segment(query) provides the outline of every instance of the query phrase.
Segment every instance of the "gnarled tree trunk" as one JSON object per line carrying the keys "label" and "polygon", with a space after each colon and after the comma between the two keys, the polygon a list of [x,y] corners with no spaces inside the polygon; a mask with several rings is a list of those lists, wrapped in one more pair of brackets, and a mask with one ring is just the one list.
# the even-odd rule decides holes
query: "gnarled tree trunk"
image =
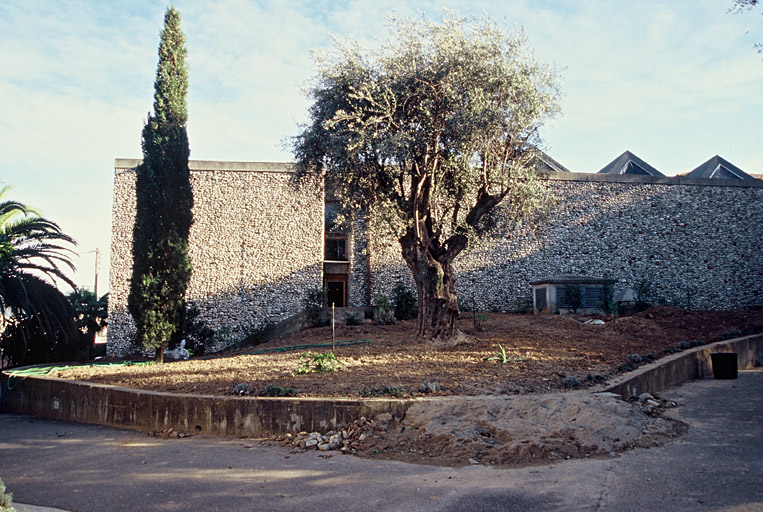
{"label": "gnarled tree trunk", "polygon": [[403,257],[410,269],[416,285],[418,298],[418,309],[416,338],[437,341],[444,341],[454,335],[455,323],[459,315],[458,303],[455,291],[455,282],[451,251],[434,251],[420,242],[411,232],[400,239]]}

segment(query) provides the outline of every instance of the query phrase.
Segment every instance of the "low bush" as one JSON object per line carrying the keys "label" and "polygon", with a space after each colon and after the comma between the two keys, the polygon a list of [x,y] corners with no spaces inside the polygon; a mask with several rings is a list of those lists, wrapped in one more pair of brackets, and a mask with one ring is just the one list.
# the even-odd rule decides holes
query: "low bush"
{"label": "low bush", "polygon": [[260,394],[261,396],[274,397],[293,397],[298,395],[298,390],[294,388],[278,386],[279,385],[267,385]]}
{"label": "low bush", "polygon": [[16,512],[16,509],[11,506],[12,500],[13,495],[10,493],[6,493],[6,489],[5,485],[0,478],[0,512]]}
{"label": "low bush", "polygon": [[300,355],[299,365],[296,374],[323,373],[333,372],[338,370],[340,363],[339,361],[333,352],[314,354],[308,352]]}
{"label": "low bush", "polygon": [[321,311],[325,304],[326,300],[325,289],[315,287],[306,291],[302,301],[302,305],[305,311],[306,318],[308,325],[316,327],[321,325]]}
{"label": "low bush", "polygon": [[394,313],[394,308],[386,297],[378,295],[374,297],[374,321],[380,325],[387,325],[394,324],[396,320],[396,317]]}
{"label": "low bush", "polygon": [[[185,348],[195,356],[200,356],[205,354],[212,347],[216,333],[206,322],[199,318],[201,312],[197,307],[192,305],[186,311],[186,315],[183,327],[183,334],[182,338],[186,340],[186,344]],[[177,347],[171,346],[167,348],[173,349]]]}
{"label": "low bush", "polygon": [[416,296],[414,292],[401,283],[400,282],[393,290],[394,315],[397,320],[408,320],[414,318],[414,309],[416,305]]}
{"label": "low bush", "polygon": [[371,397],[392,396],[398,398],[403,397],[406,393],[404,389],[395,387],[391,387],[384,385],[378,388],[373,387],[369,389],[364,388],[361,392],[361,396],[366,397]]}

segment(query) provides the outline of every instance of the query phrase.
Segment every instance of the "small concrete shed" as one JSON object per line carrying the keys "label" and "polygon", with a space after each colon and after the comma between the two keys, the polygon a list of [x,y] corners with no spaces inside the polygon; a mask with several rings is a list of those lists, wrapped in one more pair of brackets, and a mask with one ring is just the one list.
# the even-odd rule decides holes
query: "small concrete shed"
{"label": "small concrete shed", "polygon": [[[591,276],[569,275],[561,275],[530,282],[533,288],[533,310],[534,314],[548,313],[552,314],[559,313],[572,313],[576,308],[578,313],[587,314],[599,312],[605,307],[607,301],[612,300],[612,285],[616,282],[612,279]],[[579,289],[579,297],[575,296]],[[579,298],[579,304],[575,307]]]}

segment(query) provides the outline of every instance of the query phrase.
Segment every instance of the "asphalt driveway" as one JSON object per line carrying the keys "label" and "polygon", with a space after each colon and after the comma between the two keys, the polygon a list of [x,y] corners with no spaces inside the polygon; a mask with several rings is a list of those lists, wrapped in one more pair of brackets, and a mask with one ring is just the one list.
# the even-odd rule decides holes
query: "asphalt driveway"
{"label": "asphalt driveway", "polygon": [[681,511],[763,511],[763,370],[740,372],[738,380],[699,380],[662,392],[659,396],[678,401],[682,406],[669,412],[691,426],[686,436],[665,447],[635,450],[612,458],[569,461],[548,465],[505,469],[477,466],[454,469],[389,462],[370,461],[350,456],[314,452],[296,453],[250,439],[225,439],[201,436],[182,439],[156,439],[135,431],[61,422],[11,414],[0,415],[0,475],[17,502],[58,508],[75,512],[209,510],[243,511],[344,510],[413,511],[417,510],[628,511],[660,510]]}

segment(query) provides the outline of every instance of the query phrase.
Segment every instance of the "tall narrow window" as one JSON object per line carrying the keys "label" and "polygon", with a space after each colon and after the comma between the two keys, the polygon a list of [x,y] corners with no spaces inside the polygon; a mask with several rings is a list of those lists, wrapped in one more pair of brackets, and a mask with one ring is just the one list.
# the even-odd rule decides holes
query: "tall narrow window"
{"label": "tall narrow window", "polygon": [[346,252],[346,238],[331,237],[327,236],[325,242],[325,250],[324,259],[330,261],[347,261]]}
{"label": "tall narrow window", "polygon": [[329,261],[349,261],[347,253],[347,237],[342,226],[338,223],[338,219],[340,211],[340,204],[337,202],[325,202],[325,227],[324,260]]}

